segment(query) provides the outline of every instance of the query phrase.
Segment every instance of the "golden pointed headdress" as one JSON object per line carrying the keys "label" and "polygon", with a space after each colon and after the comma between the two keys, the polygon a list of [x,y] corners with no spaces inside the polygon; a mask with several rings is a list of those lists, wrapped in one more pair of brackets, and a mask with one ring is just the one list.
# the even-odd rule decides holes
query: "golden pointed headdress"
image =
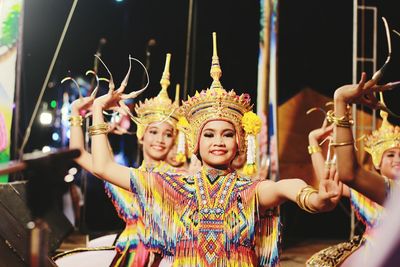
{"label": "golden pointed headdress", "polygon": [[161,86],[161,90],[157,96],[153,98],[145,99],[144,102],[139,102],[135,107],[135,111],[137,115],[137,134],[138,140],[142,138],[145,130],[148,125],[155,122],[166,122],[170,124],[175,128],[178,120],[179,114],[179,103],[173,101],[169,98],[167,90],[170,84],[170,64],[171,54],[168,53],[166,56],[166,61],[164,70],[160,82]]}
{"label": "golden pointed headdress", "polygon": [[379,129],[372,132],[372,134],[366,137],[364,149],[371,155],[373,163],[376,169],[379,169],[382,157],[385,151],[392,148],[400,148],[400,126],[395,126],[389,123],[387,119],[388,113],[384,111],[380,111],[380,115],[383,120],[381,125]]}
{"label": "golden pointed headdress", "polygon": [[[188,127],[187,134],[189,147],[192,153],[198,153],[198,146],[199,136],[205,124],[210,121],[217,120],[224,120],[233,124],[235,128],[239,151],[242,152],[246,151],[246,144],[245,139],[246,135],[257,134],[261,126],[261,122],[257,116],[251,112],[252,108],[249,95],[245,94],[237,95],[234,90],[227,91],[221,86],[220,79],[222,73],[217,52],[216,33],[213,33],[213,53],[210,74],[213,79],[213,81],[209,89],[204,90],[200,92],[196,92],[194,96],[183,102],[181,109],[188,123]],[[250,126],[251,124],[257,127]]]}

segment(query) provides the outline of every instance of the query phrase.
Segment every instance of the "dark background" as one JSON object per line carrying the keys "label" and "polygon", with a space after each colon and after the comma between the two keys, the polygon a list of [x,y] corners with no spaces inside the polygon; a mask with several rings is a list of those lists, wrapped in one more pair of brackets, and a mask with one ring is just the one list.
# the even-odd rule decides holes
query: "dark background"
{"label": "dark background", "polygon": [[[112,0],[80,0],[78,4],[50,79],[51,84],[45,94],[43,101],[57,100],[59,105],[64,91],[68,91],[73,99],[78,92],[59,82],[66,76],[84,76],[85,71],[93,68],[94,57],[101,38],[106,38],[107,42],[101,49],[102,59],[107,63],[118,85],[128,69],[128,53],[145,62],[146,46],[151,38],[156,41],[156,45],[150,48],[150,87],[138,100],[155,95],[160,89],[159,83],[167,51],[172,53],[170,98],[174,97],[175,84],[180,83],[183,87],[188,11],[189,1],[175,0],[166,1],[154,0],[139,1],[135,0],[116,1]],[[283,103],[303,88],[311,88],[330,97],[338,86],[352,82],[352,27],[353,1],[346,0],[330,1],[304,0],[300,1],[280,1],[279,14],[278,65],[278,103]],[[212,81],[209,75],[212,49],[211,32],[216,31],[218,35],[218,50],[223,72],[222,83],[226,89],[234,89],[239,92],[249,92],[254,100],[256,96],[260,18],[258,1],[225,0],[221,1],[194,0],[194,20],[188,92],[191,96],[195,91],[208,87]],[[21,113],[19,143],[24,133],[68,14],[73,1],[59,0],[26,0],[24,18],[20,107]],[[342,221],[333,229],[297,228],[308,224],[307,217],[304,221],[298,217],[286,223],[288,231],[295,235],[317,237],[322,235],[336,237],[338,232],[345,237],[346,215],[342,215]],[[107,209],[97,210],[95,206],[109,205],[109,213],[112,208],[106,198],[103,202],[87,200],[94,205],[88,210],[101,219],[90,219],[89,228],[96,230],[112,229],[121,225],[110,219]],[[36,120],[25,152],[29,152],[47,145],[60,146],[50,139],[54,128],[43,128]],[[385,16],[392,28],[400,31],[400,21],[394,1],[377,1],[364,1],[378,6],[378,16]],[[392,63],[382,82],[400,80],[399,65],[400,38],[392,34]],[[387,50],[383,24],[379,19],[378,24],[378,67],[386,60]],[[141,87],[143,71],[138,65],[134,65],[127,90],[136,90]],[[389,106],[399,114],[398,91],[384,93]],[[123,147],[131,161],[136,151],[134,137],[125,137]],[[98,183],[89,188],[99,187],[92,193],[101,192],[102,185]],[[113,137],[115,146],[121,148],[118,138]],[[101,77],[107,74],[100,66]],[[298,226],[290,228],[290,224]],[[181,98],[187,97],[181,93]]]}

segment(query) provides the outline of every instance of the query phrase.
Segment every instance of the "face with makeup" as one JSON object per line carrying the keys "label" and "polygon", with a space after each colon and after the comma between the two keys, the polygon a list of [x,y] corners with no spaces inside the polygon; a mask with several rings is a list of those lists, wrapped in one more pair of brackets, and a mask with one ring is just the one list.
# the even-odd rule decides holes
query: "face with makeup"
{"label": "face with makeup", "polygon": [[238,147],[236,139],[236,132],[234,126],[229,122],[221,120],[215,120],[209,122],[205,124],[202,130],[200,135],[199,146],[199,150],[200,156],[202,160],[203,165],[214,168],[225,169],[229,167],[236,154],[238,150]]}
{"label": "face with makeup", "polygon": [[399,179],[400,177],[400,148],[396,147],[397,148],[392,148],[387,150],[383,153],[382,158],[380,165],[380,171],[382,175],[387,177],[390,179]]}
{"label": "face with makeup", "polygon": [[170,150],[174,144],[174,129],[169,123],[165,122],[162,123],[156,122],[147,126],[144,134],[140,142],[143,146],[143,154],[145,162],[152,162],[156,161],[165,160]]}

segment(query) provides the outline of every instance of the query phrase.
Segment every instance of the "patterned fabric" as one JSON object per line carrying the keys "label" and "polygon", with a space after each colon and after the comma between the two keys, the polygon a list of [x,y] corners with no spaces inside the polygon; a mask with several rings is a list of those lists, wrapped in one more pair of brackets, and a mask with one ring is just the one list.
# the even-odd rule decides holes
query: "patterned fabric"
{"label": "patterned fabric", "polygon": [[329,247],[316,253],[307,261],[306,266],[311,267],[330,267],[339,266],[355,251],[363,244],[368,244],[368,239],[367,239],[372,228],[377,222],[384,209],[379,205],[358,192],[350,188],[350,200],[353,208],[358,219],[366,226],[366,230],[363,236],[355,236],[352,240]]}
{"label": "patterned fabric", "polygon": [[350,188],[350,196],[351,204],[355,212],[358,219],[367,227],[365,232],[368,232],[376,222],[383,211],[383,207],[356,191]]}
{"label": "patterned fabric", "polygon": [[309,259],[307,260],[306,265],[308,267],[334,267],[339,266],[355,251],[365,242],[365,238],[360,236],[355,236],[352,240],[335,245],[322,250],[315,254]]}
{"label": "patterned fabric", "polygon": [[236,172],[225,172],[221,173],[216,170],[204,168],[194,176],[187,176],[157,169],[150,173],[146,173],[136,169],[131,169],[131,188],[137,198],[143,217],[146,231],[143,240],[152,239],[148,246],[163,249],[165,257],[169,257],[174,266],[237,266],[239,261],[244,266],[275,266],[279,264],[279,221],[276,216],[268,214],[268,220],[262,217],[257,211],[258,204],[256,190],[258,183],[244,177],[239,177]]}
{"label": "patterned fabric", "polygon": [[[148,260],[150,252],[149,250],[150,246],[148,245],[151,240],[147,239],[143,239],[145,235],[144,232],[146,231],[142,216],[138,200],[131,191],[126,190],[105,181],[105,190],[115,207],[120,218],[122,218],[126,223],[125,229],[121,233],[118,238],[115,246],[118,253],[117,254],[111,266],[145,266],[145,264]],[[153,169],[157,168],[161,170],[167,170],[174,169],[169,165],[162,162],[156,166],[146,165],[144,161],[138,170],[151,172]],[[163,249],[152,247],[152,252],[160,253]]]}

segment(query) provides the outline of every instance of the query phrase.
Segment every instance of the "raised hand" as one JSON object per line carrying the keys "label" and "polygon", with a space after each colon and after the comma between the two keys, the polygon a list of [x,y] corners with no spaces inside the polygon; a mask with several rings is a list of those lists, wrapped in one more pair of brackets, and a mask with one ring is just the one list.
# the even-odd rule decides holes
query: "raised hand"
{"label": "raised hand", "polygon": [[321,127],[314,130],[309,133],[309,139],[315,140],[315,141],[319,143],[322,140],[326,138],[332,134],[334,125],[332,124],[328,126],[327,120],[325,119]]}
{"label": "raised hand", "polygon": [[374,95],[375,92],[381,92],[392,89],[400,85],[400,82],[388,83],[384,85],[377,85],[377,80],[373,79],[367,81],[366,74],[367,73],[363,72],[361,78],[360,82],[357,84],[345,85],[339,88],[335,92],[335,99],[341,100],[348,104],[353,103],[362,104],[374,109],[375,108],[380,107],[380,103]]}
{"label": "raised hand", "polygon": [[315,207],[320,211],[329,211],[334,209],[340,200],[343,192],[343,184],[339,181],[338,176],[334,167],[329,170],[327,168],[324,179],[320,181],[318,194],[316,200]]}
{"label": "raised hand", "polygon": [[79,98],[75,100],[71,103],[71,113],[78,115],[82,115],[88,111],[91,107],[95,98],[92,96],[88,96],[90,97],[85,97]]}

